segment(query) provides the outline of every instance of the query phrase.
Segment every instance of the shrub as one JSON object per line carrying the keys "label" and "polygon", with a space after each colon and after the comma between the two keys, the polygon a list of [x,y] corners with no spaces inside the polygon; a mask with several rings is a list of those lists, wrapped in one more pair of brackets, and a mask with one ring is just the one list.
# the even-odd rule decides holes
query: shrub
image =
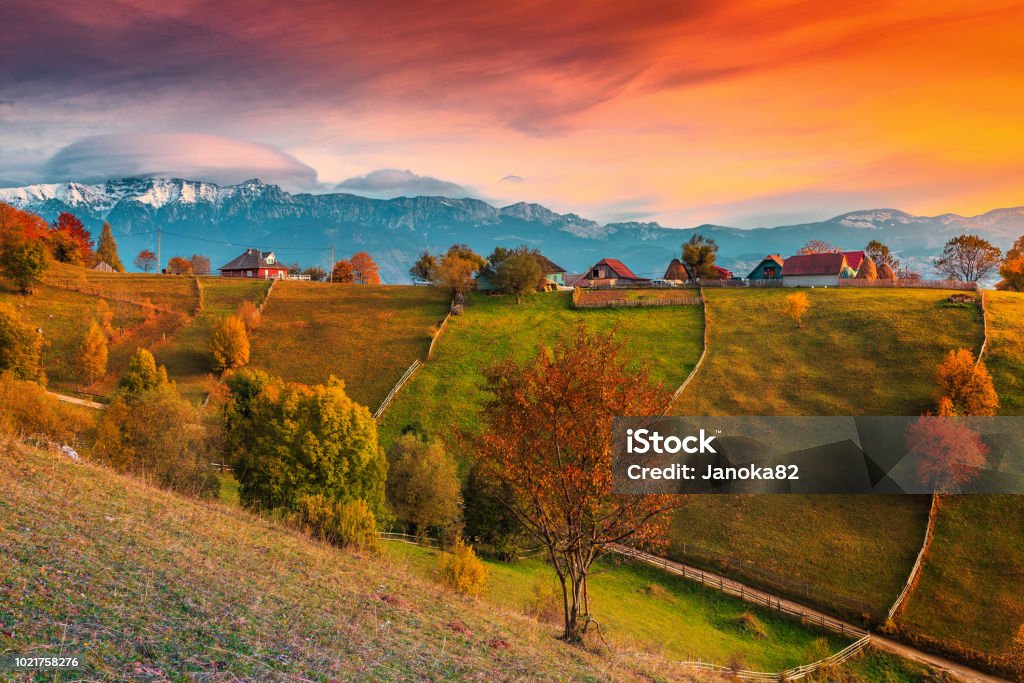
{"label": "shrub", "polygon": [[472,596],[480,596],[487,587],[488,573],[487,567],[476,555],[471,547],[459,539],[451,551],[440,554],[439,567],[440,578],[443,585],[461,594]]}
{"label": "shrub", "polygon": [[255,304],[251,301],[242,301],[236,309],[236,315],[244,324],[247,333],[251,334],[259,324],[261,317],[261,313]]}
{"label": "shrub", "polygon": [[140,477],[164,487],[188,494],[216,497],[219,487],[217,478],[209,468],[210,456],[205,447],[206,434],[198,411],[189,403],[181,399],[172,385],[163,385],[132,395],[119,394],[103,413],[98,426],[96,442],[93,452],[96,459],[117,469]]}
{"label": "shrub", "polygon": [[151,352],[144,348],[138,348],[130,360],[124,376],[120,380],[119,385],[121,392],[127,396],[135,396],[168,384],[167,374],[165,366],[158,366]]}
{"label": "shrub", "polygon": [[556,624],[560,623],[562,619],[562,601],[555,577],[548,575],[543,576],[535,576],[531,588],[529,600],[524,609],[526,615],[543,623]]}
{"label": "shrub", "polygon": [[809,310],[810,306],[809,298],[805,292],[796,292],[785,297],[783,310],[786,316],[793,320],[797,328],[802,327],[802,316]]}
{"label": "shrub", "polygon": [[9,304],[0,303],[0,372],[9,372],[19,379],[39,381],[45,383],[45,376],[41,368],[42,336],[23,320],[17,310]]}
{"label": "shrub", "polygon": [[46,392],[44,388],[35,382],[20,380],[10,373],[1,373],[0,378],[0,433],[17,436],[40,435],[48,439],[64,443],[72,443],[89,428],[90,422],[82,410],[65,404]]}
{"label": "shrub", "polygon": [[976,362],[973,354],[969,349],[950,350],[936,373],[936,381],[938,385],[938,401],[940,415],[994,416],[999,406],[999,400],[990,375],[983,362]]}
{"label": "shrub", "polygon": [[736,619],[737,628],[742,632],[758,639],[766,639],[768,635],[767,629],[763,622],[750,612],[745,612]]}
{"label": "shrub", "polygon": [[107,337],[97,322],[93,321],[90,325],[82,342],[79,352],[79,360],[81,365],[83,376],[87,385],[92,384],[107,372],[108,352]]}
{"label": "shrub", "polygon": [[448,454],[440,443],[427,443],[411,433],[399,438],[389,451],[390,470],[387,482],[387,494],[396,518],[408,524],[414,533],[423,533],[432,528],[444,536],[458,524],[461,514],[462,497],[454,459]]}
{"label": "shrub", "polygon": [[214,368],[219,371],[242,367],[249,362],[250,350],[249,339],[245,324],[242,319],[236,316],[230,316],[221,320],[214,330],[210,345]]}
{"label": "shrub", "polygon": [[377,527],[375,517],[366,502],[362,500],[343,502],[329,499],[321,494],[305,495],[298,500],[296,512],[300,523],[306,532],[318,539],[335,545],[365,549],[376,549],[378,545]]}

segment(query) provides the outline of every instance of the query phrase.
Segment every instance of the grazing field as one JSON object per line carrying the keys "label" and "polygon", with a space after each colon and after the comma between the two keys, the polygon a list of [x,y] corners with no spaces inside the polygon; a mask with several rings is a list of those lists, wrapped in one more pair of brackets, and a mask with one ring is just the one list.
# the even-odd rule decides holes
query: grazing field
{"label": "grazing field", "polygon": [[6,653],[40,654],[59,651],[83,653],[89,666],[83,675],[90,680],[407,680],[625,680],[682,679],[681,671],[661,659],[601,656],[586,649],[570,647],[554,638],[555,629],[507,610],[453,596],[384,557],[354,553],[326,546],[231,506],[185,499],[97,466],[0,441],[0,558],[0,635]]}
{"label": "grazing field", "polygon": [[[850,641],[765,610],[646,565],[612,559],[597,565],[588,586],[594,613],[604,636],[611,644],[646,651],[668,660],[687,661],[700,660],[772,672],[811,662],[838,651]],[[504,609],[535,613],[540,586],[552,592],[558,586],[553,571],[539,560],[524,560],[517,563],[486,562],[490,573],[486,600]],[[870,649],[844,669],[854,677],[878,671],[888,672],[887,681],[919,681],[925,670]],[[436,578],[438,551],[393,541],[384,544],[386,554],[407,564],[411,572],[427,578]],[[750,617],[764,629],[759,633],[745,625]],[[559,612],[550,616],[551,623],[558,626]]]}
{"label": "grazing field", "polygon": [[984,361],[991,373],[1000,399],[1001,406],[1000,413],[1006,415],[1024,415],[1024,293],[1004,292],[986,292],[987,312],[989,331],[989,344]]}
{"label": "grazing field", "polygon": [[700,293],[695,289],[659,289],[651,288],[649,289],[616,289],[594,290],[580,290],[576,304],[581,307],[604,304],[611,302],[620,301],[641,303],[647,301],[677,301],[685,299],[696,299]]}
{"label": "grazing field", "polygon": [[780,289],[739,290],[705,289],[710,325],[709,355],[693,383],[672,408],[673,414],[712,415],[916,415],[934,406],[934,371],[948,350],[964,347],[977,353],[983,340],[982,316],[975,306],[947,303],[948,291],[932,290],[813,289],[804,291],[811,301],[800,330],[782,313],[783,301],[794,290]]}
{"label": "grazing field", "polygon": [[175,381],[183,397],[195,401],[201,401],[208,392],[209,383],[215,375],[209,350],[209,344],[215,324],[222,318],[234,314],[242,301],[251,301],[258,306],[262,302],[271,283],[265,280],[234,278],[202,277],[199,281],[202,292],[202,309],[197,317],[172,336],[154,345],[152,349],[157,361],[167,367],[169,377]]}
{"label": "grazing field", "polygon": [[523,361],[535,353],[540,345],[549,345],[580,320],[595,330],[616,330],[628,353],[650,364],[653,378],[673,390],[683,381],[696,363],[702,348],[703,314],[700,306],[641,309],[574,310],[569,291],[530,295],[518,306],[512,296],[470,295],[464,315],[452,317],[435,346],[434,354],[403,390],[385,414],[381,424],[382,441],[387,443],[409,424],[434,437],[446,439],[457,432],[476,433],[480,428],[478,414],[487,394],[483,386],[485,369],[508,357]]}
{"label": "grazing field", "polygon": [[1024,501],[1019,496],[974,495],[970,496],[942,496],[936,521],[933,540],[925,560],[919,580],[901,615],[899,625],[925,643],[935,645],[953,654],[978,653],[989,656],[1007,657],[1016,632],[1024,623]]}
{"label": "grazing field", "polygon": [[79,289],[112,298],[128,299],[138,302],[148,301],[157,307],[178,313],[185,317],[193,315],[200,303],[194,277],[156,274],[124,273],[110,273],[95,271],[91,269],[58,263],[52,263],[45,276],[45,280],[60,287]]}
{"label": "grazing field", "polygon": [[[74,393],[82,390],[84,382],[78,360],[79,348],[90,323],[97,318],[101,297],[46,285],[37,285],[35,293],[29,296],[21,296],[6,281],[0,280],[0,300],[14,305],[28,323],[41,330],[45,341],[43,364],[51,390]],[[91,393],[103,394],[110,391],[137,347],[150,345],[166,333],[173,332],[180,323],[177,316],[154,313],[148,315],[141,307],[115,300],[107,300],[108,308],[113,314],[112,324],[116,333],[109,345],[108,376],[87,389]]]}
{"label": "grazing field", "polygon": [[425,356],[434,330],[448,309],[448,294],[432,287],[351,285],[283,281],[276,284],[265,308],[261,323],[252,340],[251,365],[289,380],[309,384],[325,383],[331,374],[345,380],[347,394],[374,411],[412,362]]}
{"label": "grazing field", "polygon": [[[984,335],[980,315],[974,306],[947,303],[949,292],[928,290],[806,289],[811,305],[800,330],[782,314],[782,301],[792,290],[777,289],[751,290],[705,289],[710,324],[708,356],[694,381],[672,407],[674,414],[783,415],[915,415],[933,406],[933,372],[949,348],[979,349]],[[778,496],[740,497],[696,496],[674,524],[672,553],[676,557],[709,566],[851,616],[851,603],[865,603],[874,612],[885,612],[904,583],[922,540],[928,505],[924,498]]]}

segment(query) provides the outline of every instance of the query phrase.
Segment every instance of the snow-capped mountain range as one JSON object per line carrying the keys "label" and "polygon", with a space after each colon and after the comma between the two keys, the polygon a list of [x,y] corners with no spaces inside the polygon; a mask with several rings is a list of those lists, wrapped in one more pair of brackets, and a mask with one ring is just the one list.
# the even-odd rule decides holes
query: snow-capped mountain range
{"label": "snow-capped mountain range", "polygon": [[408,282],[408,268],[422,250],[441,251],[460,241],[485,254],[497,247],[528,243],[571,272],[579,272],[603,257],[617,257],[643,276],[660,278],[670,259],[678,255],[680,244],[696,231],[714,238],[720,245],[720,262],[741,276],[767,253],[791,254],[809,239],[821,239],[846,249],[863,248],[870,239],[880,239],[918,269],[925,269],[949,237],[966,232],[980,234],[1006,249],[1024,230],[1024,207],[998,209],[972,218],[957,215],[917,216],[893,209],[856,211],[815,223],[751,229],[704,225],[688,228],[667,228],[655,223],[632,222],[600,224],[571,213],[562,215],[538,204],[523,202],[500,208],[472,198],[410,197],[382,200],[347,194],[291,194],[274,185],[252,180],[230,186],[181,179],[131,178],[96,184],[66,182],[0,189],[0,200],[52,220],[62,211],[72,211],[94,230],[110,221],[126,263],[139,249],[155,247],[157,227],[163,229],[162,256],[206,254],[218,265],[231,259],[247,246],[276,251],[280,260],[327,267],[332,243],[339,259],[361,249],[372,253],[388,282]]}

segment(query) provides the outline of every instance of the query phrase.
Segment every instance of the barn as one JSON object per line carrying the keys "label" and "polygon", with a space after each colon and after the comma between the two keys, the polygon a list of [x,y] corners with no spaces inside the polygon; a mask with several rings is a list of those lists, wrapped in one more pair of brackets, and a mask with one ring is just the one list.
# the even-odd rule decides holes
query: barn
{"label": "barn", "polygon": [[252,248],[218,269],[223,277],[239,277],[265,279],[285,279],[288,274],[288,266],[278,263],[274,252],[264,252]]}
{"label": "barn", "polygon": [[780,254],[770,254],[763,259],[750,273],[746,279],[753,281],[770,280],[781,279],[784,263]]}
{"label": "barn", "polygon": [[598,262],[591,267],[586,275],[589,286],[606,285],[628,285],[649,282],[649,279],[639,277],[634,273],[623,263],[616,259],[605,258]]}
{"label": "barn", "polygon": [[783,285],[787,287],[795,287],[808,286],[817,287],[838,286],[839,279],[842,275],[844,270],[850,268],[843,253],[819,253],[817,254],[796,255],[785,259],[782,270]]}

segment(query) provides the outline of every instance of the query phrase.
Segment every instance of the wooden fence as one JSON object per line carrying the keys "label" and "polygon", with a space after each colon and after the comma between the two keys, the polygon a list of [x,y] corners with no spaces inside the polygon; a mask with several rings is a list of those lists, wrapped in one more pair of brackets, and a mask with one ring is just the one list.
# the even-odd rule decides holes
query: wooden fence
{"label": "wooden fence", "polygon": [[427,361],[431,358],[435,345],[448,323],[451,316],[451,311],[449,311],[439,325],[437,330],[432,337],[426,356]]}
{"label": "wooden fence", "polygon": [[373,416],[375,420],[380,418],[401,389],[412,377],[421,365],[421,361],[416,358],[388,394],[375,412]]}
{"label": "wooden fence", "polygon": [[709,346],[709,319],[707,307],[703,300],[702,292],[700,298],[703,304],[704,302],[703,315],[704,328],[703,333],[703,345],[702,352],[696,364],[683,382],[673,393],[661,415],[665,415],[674,403],[682,394],[697,374],[703,363],[707,355]]}
{"label": "wooden fence", "polygon": [[938,500],[936,495],[932,494],[929,514],[923,542],[907,580],[904,586],[891,607],[887,615],[887,621],[894,620],[902,609],[907,598],[916,584],[925,557],[930,547],[933,535],[935,522],[938,510]]}
{"label": "wooden fence", "polygon": [[966,282],[955,280],[925,280],[903,279],[882,279],[870,280],[859,278],[839,278],[838,287],[873,288],[910,288],[933,289],[943,289],[967,291],[974,291],[978,290],[977,282]]}
{"label": "wooden fence", "polygon": [[700,287],[735,288],[751,287],[762,288],[775,288],[783,286],[783,281],[777,278],[775,279],[751,280],[701,280]]}

